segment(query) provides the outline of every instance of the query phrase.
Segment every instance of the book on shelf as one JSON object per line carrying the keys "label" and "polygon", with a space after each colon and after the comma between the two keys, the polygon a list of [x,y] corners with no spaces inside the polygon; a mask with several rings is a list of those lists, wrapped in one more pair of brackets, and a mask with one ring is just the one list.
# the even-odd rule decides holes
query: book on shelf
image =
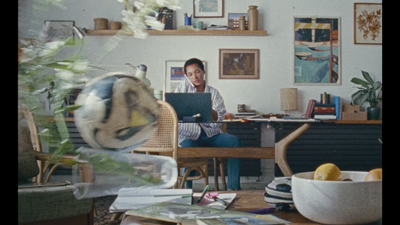
{"label": "book on shelf", "polygon": [[314,113],[335,113],[335,107],[325,107],[315,106],[314,109]]}
{"label": "book on shelf", "polygon": [[255,115],[256,114],[255,109],[254,111],[251,111],[239,112],[234,115]]}
{"label": "book on shelf", "polygon": [[197,222],[197,220],[208,220],[215,219],[224,224],[232,224],[232,220],[238,221],[242,221],[246,224],[286,224],[290,222],[273,215],[267,214],[259,214],[242,212],[230,210],[225,210],[207,207],[208,206],[193,205],[189,205],[167,202],[163,202],[127,211],[125,214],[128,215],[141,217],[181,224],[194,224],[198,223],[203,224],[208,224]]}
{"label": "book on shelf", "polygon": [[308,104],[306,112],[305,117],[312,118],[313,114],[314,108],[316,101],[315,99],[310,99]]}
{"label": "book on shelf", "polygon": [[336,114],[332,114],[328,113],[324,114],[318,113],[320,114],[314,114],[314,119],[325,120],[336,120]]}
{"label": "book on shelf", "polygon": [[333,103],[315,103],[315,107],[335,107],[335,104]]}
{"label": "book on shelf", "polygon": [[149,189],[127,188],[121,188],[118,192],[117,197],[110,207],[109,210],[110,213],[125,212],[129,210],[138,208],[157,203],[164,202],[170,202],[179,203],[187,205],[191,205],[192,201],[193,189]]}
{"label": "book on shelf", "polygon": [[340,120],[340,116],[342,107],[342,101],[339,96],[334,96],[335,112],[337,121],[338,120]]}

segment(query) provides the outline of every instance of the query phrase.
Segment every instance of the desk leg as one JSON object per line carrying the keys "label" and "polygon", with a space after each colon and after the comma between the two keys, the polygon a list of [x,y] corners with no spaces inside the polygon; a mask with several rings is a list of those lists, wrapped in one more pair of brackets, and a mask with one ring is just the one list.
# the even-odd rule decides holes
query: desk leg
{"label": "desk leg", "polygon": [[287,148],[289,144],[308,129],[309,129],[310,125],[309,123],[305,123],[295,130],[290,133],[284,138],[275,144],[275,161],[278,165],[282,172],[284,176],[292,176],[292,172],[288,164],[286,156]]}

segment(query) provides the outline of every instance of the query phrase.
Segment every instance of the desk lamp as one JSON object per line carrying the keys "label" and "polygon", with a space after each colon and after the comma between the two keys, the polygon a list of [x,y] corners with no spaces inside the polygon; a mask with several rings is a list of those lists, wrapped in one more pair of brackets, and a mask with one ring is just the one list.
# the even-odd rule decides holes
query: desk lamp
{"label": "desk lamp", "polygon": [[298,95],[297,88],[284,88],[280,89],[280,94],[281,110],[283,110],[286,117],[286,111],[297,110],[298,110]]}

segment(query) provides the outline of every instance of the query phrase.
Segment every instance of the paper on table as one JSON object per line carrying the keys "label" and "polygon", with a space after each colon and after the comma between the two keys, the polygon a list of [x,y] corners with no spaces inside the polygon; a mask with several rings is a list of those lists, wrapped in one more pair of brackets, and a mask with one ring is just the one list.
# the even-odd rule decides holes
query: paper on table
{"label": "paper on table", "polygon": [[[216,196],[220,199],[221,199],[227,203],[226,205],[223,204],[217,201],[214,201],[214,199],[204,197],[201,202],[196,205],[202,206],[205,206],[218,209],[222,209],[222,210],[226,209],[231,202],[235,199],[236,195],[236,193],[223,193]],[[193,202],[197,202],[197,199],[200,197],[201,193],[193,193]]]}
{"label": "paper on table", "polygon": [[171,202],[192,205],[192,197],[193,189],[153,189],[123,188],[119,190],[117,197],[110,207],[109,210],[110,213],[125,212],[131,209],[134,209],[162,202]]}
{"label": "paper on table", "polygon": [[157,220],[183,224],[196,224],[198,220],[205,220],[216,219],[224,224],[261,224],[265,225],[276,224],[288,224],[290,222],[269,214],[265,215],[256,214],[250,213],[212,208],[206,206],[192,205],[185,205],[177,203],[164,202],[153,205],[151,205],[128,211],[124,214],[154,219]]}
{"label": "paper on table", "polygon": [[188,198],[183,198],[180,196],[158,197],[153,197],[145,196],[143,197],[124,197],[122,198],[120,197],[115,200],[110,207],[109,210],[110,213],[123,212],[125,212],[129,210],[138,208],[162,202],[172,202],[184,204],[191,205],[191,198],[189,201]]}

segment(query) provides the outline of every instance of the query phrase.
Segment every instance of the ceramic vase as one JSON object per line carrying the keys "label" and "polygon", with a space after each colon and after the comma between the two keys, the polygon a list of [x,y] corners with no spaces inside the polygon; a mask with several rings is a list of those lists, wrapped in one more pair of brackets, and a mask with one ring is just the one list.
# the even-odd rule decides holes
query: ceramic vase
{"label": "ceramic vase", "polygon": [[247,13],[248,21],[248,30],[257,30],[258,28],[258,11],[257,6],[253,5],[250,5]]}
{"label": "ceramic vase", "polygon": [[370,120],[378,120],[380,115],[380,107],[368,107],[367,110],[367,119]]}

